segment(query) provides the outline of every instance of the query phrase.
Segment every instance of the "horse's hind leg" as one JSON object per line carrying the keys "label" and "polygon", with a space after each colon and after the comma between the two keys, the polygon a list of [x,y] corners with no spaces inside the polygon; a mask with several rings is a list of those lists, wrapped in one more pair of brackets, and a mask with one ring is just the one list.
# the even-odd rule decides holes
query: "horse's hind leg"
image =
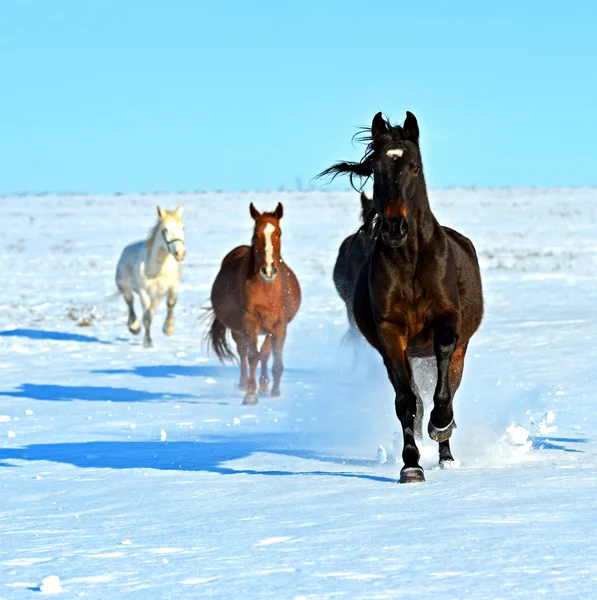
{"label": "horse's hind leg", "polygon": [[268,362],[272,352],[272,337],[269,333],[266,337],[260,350],[261,368],[261,374],[259,382],[259,394],[269,394],[269,385]]}
{"label": "horse's hind leg", "polygon": [[[424,408],[424,404],[417,384],[413,375],[411,378],[411,387],[416,397],[416,411],[414,425],[415,440],[423,441],[423,430]],[[409,358],[410,371],[413,372],[412,366],[412,362]]]}
{"label": "horse's hind leg", "polygon": [[167,302],[167,316],[163,328],[163,333],[169,336],[173,335],[175,329],[174,312],[174,308],[177,302],[178,289],[173,287],[168,291]]}
{"label": "horse's hind leg", "polygon": [[234,341],[235,341],[240,360],[240,366],[241,372],[239,384],[239,390],[247,392],[248,386],[247,365],[248,349],[248,344],[244,334],[232,330],[231,333]]}
{"label": "horse's hind leg", "polygon": [[128,288],[118,284],[119,291],[121,292],[128,307],[129,312],[128,319],[128,327],[130,332],[136,335],[140,332],[140,323],[135,313],[134,308],[134,297],[132,291]]}

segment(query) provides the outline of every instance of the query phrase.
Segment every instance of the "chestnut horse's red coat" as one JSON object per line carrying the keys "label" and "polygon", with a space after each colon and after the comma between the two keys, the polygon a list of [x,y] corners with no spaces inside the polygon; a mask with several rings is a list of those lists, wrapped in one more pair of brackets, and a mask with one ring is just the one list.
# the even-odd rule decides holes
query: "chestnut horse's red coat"
{"label": "chestnut horse's red coat", "polygon": [[[211,300],[213,311],[213,320],[208,333],[208,339],[217,355],[223,361],[236,359],[226,339],[226,330],[230,328],[240,359],[241,374],[239,387],[246,392],[244,404],[256,404],[257,397],[256,369],[259,361],[262,367],[259,388],[259,394],[268,394],[269,388],[268,361],[273,350],[273,379],[272,396],[280,396],[280,381],[283,370],[283,350],[288,324],[297,313],[301,300],[300,286],[294,273],[284,262],[281,256],[281,237],[280,220],[283,215],[283,206],[279,203],[275,211],[270,213],[259,213],[251,203],[250,212],[255,222],[254,232],[251,246],[243,245],[234,249],[225,257],[212,287]],[[262,346],[258,349],[258,337],[261,333],[266,336]]]}

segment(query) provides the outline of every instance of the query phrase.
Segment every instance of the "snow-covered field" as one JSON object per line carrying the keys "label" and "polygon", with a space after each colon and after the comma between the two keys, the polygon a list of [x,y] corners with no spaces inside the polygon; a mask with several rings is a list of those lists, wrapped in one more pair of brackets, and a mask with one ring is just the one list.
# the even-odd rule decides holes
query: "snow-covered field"
{"label": "snow-covered field", "polygon": [[[0,416],[0,598],[30,598],[53,589],[49,576],[60,577],[61,597],[121,598],[340,598],[353,599],[434,598],[595,598],[597,592],[597,425],[594,417],[597,349],[597,189],[432,191],[431,204],[441,222],[459,229],[474,240],[483,268],[487,315],[469,350],[464,379],[456,400],[457,429],[452,444],[460,469],[435,470],[437,447],[428,439],[423,449],[426,484],[398,486],[399,465],[392,461],[394,432],[400,429],[393,410],[393,396],[378,356],[367,348],[355,368],[351,349],[339,345],[347,326],[343,307],[330,278],[339,243],[357,224],[359,201],[356,193],[225,194],[3,198],[0,237]],[[304,305],[289,330],[281,399],[262,398],[258,407],[242,407],[236,366],[221,366],[204,352],[200,316],[224,252],[251,239],[250,200],[262,211],[284,202],[283,255],[301,281]],[[147,350],[127,331],[125,303],[114,295],[114,268],[123,245],[146,235],[158,203],[169,208],[184,203],[188,254],[184,264],[175,335],[167,339],[160,331],[166,308],[161,307],[154,325],[155,349]],[[432,365],[421,364],[421,381],[428,392],[432,389]],[[378,446],[383,445],[391,460],[378,464]]]}

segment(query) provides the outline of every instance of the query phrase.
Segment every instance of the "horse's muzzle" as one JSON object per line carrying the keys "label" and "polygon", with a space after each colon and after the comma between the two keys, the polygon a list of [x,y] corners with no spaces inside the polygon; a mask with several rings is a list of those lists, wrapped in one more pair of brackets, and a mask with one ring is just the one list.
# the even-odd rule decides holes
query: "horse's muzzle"
{"label": "horse's muzzle", "polygon": [[385,245],[392,248],[397,248],[403,245],[406,240],[409,230],[409,226],[405,217],[388,219],[388,218],[383,219],[381,227],[381,236]]}
{"label": "horse's muzzle", "polygon": [[174,254],[175,259],[179,262],[183,261],[186,255],[186,250],[187,249],[183,248],[182,249],[176,250]]}
{"label": "horse's muzzle", "polygon": [[277,278],[279,271],[277,267],[272,267],[271,272],[272,273],[268,275],[266,267],[262,267],[260,270],[260,273],[263,280],[267,283],[272,283]]}

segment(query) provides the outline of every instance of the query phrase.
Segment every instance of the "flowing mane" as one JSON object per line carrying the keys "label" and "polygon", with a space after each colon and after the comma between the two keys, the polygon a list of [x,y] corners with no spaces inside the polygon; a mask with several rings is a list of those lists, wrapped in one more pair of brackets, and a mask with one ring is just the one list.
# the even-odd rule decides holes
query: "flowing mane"
{"label": "flowing mane", "polygon": [[161,220],[159,218],[157,222],[149,231],[148,236],[145,242],[145,247],[148,249],[153,247],[157,235],[160,229],[161,224]]}
{"label": "flowing mane", "polygon": [[[380,137],[373,138],[370,127],[361,127],[359,132],[353,136],[353,140],[367,144],[365,152],[363,156],[359,162],[339,162],[326,169],[317,175],[316,178],[329,177],[331,175],[330,182],[334,180],[338,175],[348,174],[351,185],[355,191],[360,192],[373,174],[373,161],[375,153],[388,142],[405,140],[406,139],[403,127],[399,125],[391,125],[386,117],[384,120],[388,131]],[[354,183],[355,176],[360,178],[360,186],[357,188]]]}

